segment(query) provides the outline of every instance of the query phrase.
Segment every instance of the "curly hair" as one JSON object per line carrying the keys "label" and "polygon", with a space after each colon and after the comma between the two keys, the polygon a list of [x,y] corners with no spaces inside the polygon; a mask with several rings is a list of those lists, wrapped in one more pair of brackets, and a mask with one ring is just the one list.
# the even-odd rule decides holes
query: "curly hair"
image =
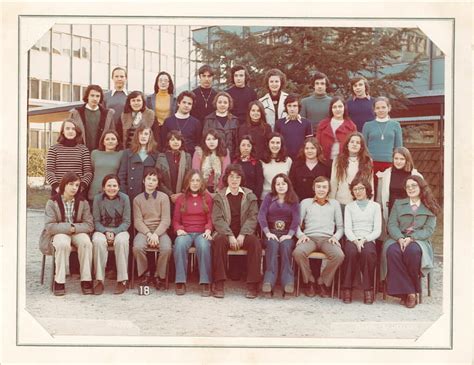
{"label": "curly hair", "polygon": [[270,93],[270,90],[268,85],[270,77],[274,76],[278,76],[280,78],[280,82],[281,82],[279,91],[283,90],[286,85],[287,79],[285,74],[284,74],[281,70],[274,68],[267,71],[264,78],[264,84],[265,86],[268,90]]}
{"label": "curly hair", "polygon": [[304,161],[306,160],[305,149],[307,143],[311,143],[316,149],[316,157],[318,162],[320,162],[325,163],[326,161],[323,151],[322,147],[316,137],[310,136],[312,137],[306,137],[303,144],[298,153],[297,158],[298,159]]}
{"label": "curly hair", "polygon": [[[236,147],[235,156],[241,156],[240,149],[240,144],[245,140],[249,141],[249,142],[251,146],[250,156],[251,158],[255,158],[255,154],[256,154],[254,146],[255,146],[252,136],[247,134],[248,135],[244,135],[239,138],[238,143]],[[239,157],[236,158],[239,159]]]}
{"label": "curly hair", "polygon": [[138,111],[143,112],[144,112],[147,107],[145,98],[144,94],[140,91],[136,90],[129,93],[128,95],[125,103],[123,112],[126,113],[131,113],[133,112],[133,108],[131,106],[131,99],[138,98],[136,97],[140,96],[142,100],[142,106],[140,110]]}
{"label": "curly hair", "polygon": [[359,132],[354,132],[348,135],[343,145],[341,153],[336,157],[336,176],[338,181],[341,181],[345,179],[347,170],[349,163],[349,151],[348,146],[352,137],[360,137],[361,147],[357,155],[358,161],[359,162],[358,171],[356,177],[364,178],[370,181],[372,177],[373,168],[373,164],[367,147],[363,135]]}

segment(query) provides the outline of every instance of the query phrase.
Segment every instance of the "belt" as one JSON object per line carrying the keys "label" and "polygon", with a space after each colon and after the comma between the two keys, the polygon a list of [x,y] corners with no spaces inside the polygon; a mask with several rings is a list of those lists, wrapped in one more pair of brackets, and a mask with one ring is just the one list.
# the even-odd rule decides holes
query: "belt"
{"label": "belt", "polygon": [[269,225],[272,228],[278,231],[281,231],[288,230],[289,224],[289,222],[286,222],[282,220],[278,220],[274,222],[270,222]]}

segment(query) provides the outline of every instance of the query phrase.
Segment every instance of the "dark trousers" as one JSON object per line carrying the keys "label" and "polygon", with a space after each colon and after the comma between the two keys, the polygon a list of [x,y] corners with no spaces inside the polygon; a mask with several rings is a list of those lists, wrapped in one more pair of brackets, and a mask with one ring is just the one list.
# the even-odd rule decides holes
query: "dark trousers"
{"label": "dark trousers", "polygon": [[422,251],[420,247],[416,242],[412,242],[406,247],[404,252],[402,252],[399,243],[395,242],[387,249],[387,294],[394,296],[401,296],[420,292],[420,272]]}
{"label": "dark trousers", "polygon": [[[262,248],[260,240],[254,235],[246,235],[243,244],[243,249],[247,250],[247,283],[259,283],[261,280],[261,266]],[[230,248],[229,240],[227,236],[219,234],[214,237],[211,245],[212,255],[212,263],[213,277],[214,281],[227,280],[226,271],[226,266],[228,255],[227,253]]]}
{"label": "dark trousers", "polygon": [[352,241],[347,240],[343,247],[345,258],[344,258],[342,274],[342,288],[347,289],[351,289],[355,284],[359,282],[360,274],[362,274],[362,287],[365,291],[373,289],[373,278],[375,267],[377,263],[377,256],[375,242],[366,242],[360,253],[358,252],[357,247]]}

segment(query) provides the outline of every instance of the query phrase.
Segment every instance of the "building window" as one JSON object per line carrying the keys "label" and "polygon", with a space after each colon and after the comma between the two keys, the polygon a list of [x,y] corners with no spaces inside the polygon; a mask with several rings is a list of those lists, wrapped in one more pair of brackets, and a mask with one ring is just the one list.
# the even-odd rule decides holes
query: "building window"
{"label": "building window", "polygon": [[69,24],[54,24],[52,30],[53,28],[53,31],[61,33],[66,33],[70,34],[71,32],[71,25]]}
{"label": "building window", "polygon": [[73,85],[73,101],[81,101],[82,99],[81,91],[80,89],[80,85]]}
{"label": "building window", "polygon": [[53,54],[57,54],[60,55],[61,53],[61,34],[59,33],[53,32],[52,39],[52,50]]}
{"label": "building window", "polygon": [[62,54],[69,57],[71,56],[71,35],[62,33],[64,34],[61,34],[61,40]]}
{"label": "building window", "polygon": [[123,45],[126,45],[126,26],[124,25],[111,25],[111,42]]}
{"label": "building window", "polygon": [[84,38],[82,38],[74,36],[73,39],[73,56],[77,58],[89,59],[90,57],[90,39]]}
{"label": "building window", "polygon": [[68,84],[62,84],[62,101],[70,102],[71,100],[71,86]]}
{"label": "building window", "polygon": [[73,56],[77,58],[80,58],[80,46],[81,46],[80,42],[80,38],[78,37],[73,37]]}
{"label": "building window", "polygon": [[92,38],[108,42],[109,40],[109,35],[108,26],[106,25],[92,25]]}
{"label": "building window", "polygon": [[76,35],[77,35],[90,38],[90,25],[80,24],[73,24],[72,29],[73,27],[73,34]]}
{"label": "building window", "polygon": [[61,84],[56,82],[53,82],[53,97],[52,99],[56,101],[60,101],[61,99]]}
{"label": "building window", "polygon": [[40,81],[37,79],[30,79],[30,84],[29,97],[35,99],[39,99],[39,85]]}

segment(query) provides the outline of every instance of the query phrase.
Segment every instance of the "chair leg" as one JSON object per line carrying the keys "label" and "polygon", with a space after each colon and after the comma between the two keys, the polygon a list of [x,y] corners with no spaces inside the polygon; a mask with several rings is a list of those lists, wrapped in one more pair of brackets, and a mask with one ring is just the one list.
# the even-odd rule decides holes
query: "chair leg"
{"label": "chair leg", "polygon": [[422,278],[423,278],[420,274],[420,279],[419,277],[420,282],[419,289],[420,287],[420,291],[421,292],[417,293],[418,301],[419,304],[422,304],[422,294],[423,290],[422,285]]}
{"label": "chair leg", "polygon": [[428,297],[431,297],[431,273],[428,273],[427,276],[427,287]]}
{"label": "chair leg", "polygon": [[130,277],[131,277],[130,285],[130,289],[133,289],[134,287],[135,271],[135,257],[132,257],[131,273]]}
{"label": "chair leg", "polygon": [[377,279],[377,265],[376,265],[374,270],[373,287],[373,294],[374,302],[376,301],[377,289],[378,280]]}
{"label": "chair leg", "polygon": [[44,273],[45,269],[46,255],[43,254],[42,260],[42,264],[40,278],[40,282],[42,286],[44,283]]}
{"label": "chair leg", "polygon": [[52,261],[52,272],[51,277],[52,275],[51,282],[51,290],[52,292],[54,291],[54,287],[55,271],[55,253],[53,250]]}

